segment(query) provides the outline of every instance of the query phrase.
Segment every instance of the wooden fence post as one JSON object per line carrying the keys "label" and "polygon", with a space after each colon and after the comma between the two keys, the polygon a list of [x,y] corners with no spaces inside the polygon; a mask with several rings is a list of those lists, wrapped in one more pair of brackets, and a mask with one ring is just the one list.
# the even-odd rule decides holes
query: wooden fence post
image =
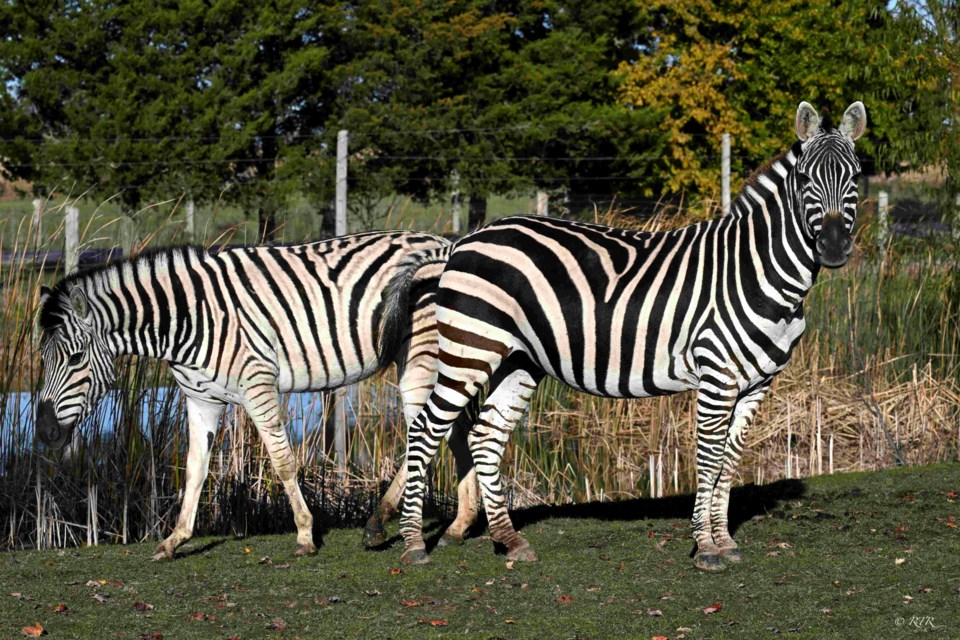
{"label": "wooden fence post", "polygon": [[68,274],[74,273],[79,268],[79,212],[78,208],[74,206],[66,207],[65,218],[65,236],[64,265],[65,273]]}
{"label": "wooden fence post", "polygon": [[458,171],[455,169],[451,171],[451,211],[452,233],[458,236],[462,233],[462,204],[460,188],[460,179]]}
{"label": "wooden fence post", "polygon": [[722,133],[722,140],[721,175],[721,197],[722,211],[724,215],[729,214],[731,205],[730,180],[730,150],[731,142],[729,133]]}
{"label": "wooden fence post", "polygon": [[[348,397],[355,413],[357,389],[356,385],[352,385],[345,389],[339,389],[334,395],[334,443],[335,463],[338,477],[341,481],[346,477],[347,453],[347,424],[346,405]],[[344,236],[347,232],[347,192],[348,146],[349,135],[347,130],[339,130],[337,137],[336,189],[335,198],[335,236]]]}
{"label": "wooden fence post", "polygon": [[882,250],[886,248],[888,237],[888,229],[889,225],[888,216],[888,193],[884,190],[878,191],[876,242],[878,249]]}
{"label": "wooden fence post", "polygon": [[539,189],[536,194],[536,215],[541,216],[547,216],[549,212],[549,194]]}

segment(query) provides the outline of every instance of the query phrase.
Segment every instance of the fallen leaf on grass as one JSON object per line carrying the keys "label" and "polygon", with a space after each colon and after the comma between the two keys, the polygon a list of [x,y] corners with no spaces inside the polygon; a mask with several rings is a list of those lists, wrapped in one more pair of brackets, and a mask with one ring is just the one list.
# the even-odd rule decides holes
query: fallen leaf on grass
{"label": "fallen leaf on grass", "polygon": [[400,568],[392,568],[388,571],[390,575],[399,575],[403,573],[403,570]]}
{"label": "fallen leaf on grass", "polygon": [[416,600],[401,600],[400,602],[402,606],[407,607],[415,607],[420,606],[424,603]]}
{"label": "fallen leaf on grass", "polygon": [[655,635],[657,636],[652,636],[652,640],[668,640],[670,639],[666,636],[660,635]]}
{"label": "fallen leaf on grass", "polygon": [[267,629],[273,631],[284,632],[287,628],[287,623],[283,620],[278,618],[274,620],[267,624]]}
{"label": "fallen leaf on grass", "polygon": [[904,564],[906,561],[906,559],[904,558],[896,558],[894,562],[897,566]]}
{"label": "fallen leaf on grass", "polygon": [[419,618],[417,623],[423,624],[427,623],[434,627],[438,627],[447,626],[449,623],[445,620],[429,620],[425,618]]}
{"label": "fallen leaf on grass", "polygon": [[563,594],[565,595],[562,595],[556,599],[557,602],[563,604],[568,604],[573,602],[573,600],[570,596]]}
{"label": "fallen leaf on grass", "polygon": [[92,596],[92,597],[101,604],[105,603],[108,599],[108,596],[102,594],[96,593]]}
{"label": "fallen leaf on grass", "polygon": [[289,562],[285,562],[275,566],[276,569],[288,569],[292,566]]}
{"label": "fallen leaf on grass", "polygon": [[154,605],[140,601],[138,601],[133,604],[133,608],[138,612],[142,612],[154,609]]}
{"label": "fallen leaf on grass", "polygon": [[723,608],[720,603],[715,603],[707,607],[702,610],[703,613],[709,615],[719,611]]}
{"label": "fallen leaf on grass", "polygon": [[514,559],[509,561],[505,562],[505,565],[506,569],[511,570],[513,569],[515,563]]}
{"label": "fallen leaf on grass", "polygon": [[364,592],[367,596],[371,597],[380,595],[382,593],[378,590],[375,589],[371,590],[367,590]]}
{"label": "fallen leaf on grass", "polygon": [[148,633],[143,633],[138,636],[139,640],[163,640],[163,634],[160,632],[155,632],[151,633],[147,632]]}
{"label": "fallen leaf on grass", "polygon": [[269,565],[272,564],[272,558],[269,556],[262,556],[258,562],[258,564],[264,565],[263,564]]}
{"label": "fallen leaf on grass", "polygon": [[68,608],[65,604],[61,603],[54,608],[53,612],[59,614],[66,614],[68,610]]}
{"label": "fallen leaf on grass", "polygon": [[188,619],[192,620],[201,621],[214,621],[217,619],[216,615],[209,615],[202,612],[194,612],[189,615]]}
{"label": "fallen leaf on grass", "polygon": [[513,619],[506,619],[503,621],[507,624],[516,624],[515,620]]}
{"label": "fallen leaf on grass", "polygon": [[246,554],[250,554],[252,551],[253,550],[249,547],[245,547],[247,546],[243,547],[243,553]]}
{"label": "fallen leaf on grass", "polygon": [[23,635],[30,637],[39,637],[46,634],[46,631],[42,625],[38,622],[36,622],[35,625],[23,627],[22,630]]}
{"label": "fallen leaf on grass", "polygon": [[655,609],[649,609],[646,611],[646,615],[656,617],[662,616],[663,615],[661,610]]}

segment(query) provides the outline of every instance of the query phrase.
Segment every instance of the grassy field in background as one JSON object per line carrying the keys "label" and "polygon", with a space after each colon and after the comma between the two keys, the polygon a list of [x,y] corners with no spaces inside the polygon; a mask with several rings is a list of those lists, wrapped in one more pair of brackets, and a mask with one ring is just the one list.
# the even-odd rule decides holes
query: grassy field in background
{"label": "grassy field in background", "polygon": [[[81,198],[76,204],[80,211],[81,241],[85,249],[119,245],[121,233],[132,234],[135,239],[148,239],[151,246],[187,243],[185,216],[186,201],[174,200],[150,205],[125,217],[118,201],[101,202]],[[405,228],[442,233],[451,231],[450,202],[438,202],[424,205],[403,197],[384,198],[367,212],[351,211],[348,215],[348,230],[354,232],[385,228]],[[258,221],[256,212],[246,212],[233,204],[213,203],[196,207],[195,224],[198,242],[255,244],[258,240]],[[296,198],[276,214],[280,227],[277,242],[303,242],[319,238],[320,219],[317,207],[304,198]],[[25,237],[33,207],[31,198],[0,201],[0,235],[3,249],[11,249],[16,239]],[[51,248],[59,248],[62,243],[62,228],[66,202],[62,197],[46,202],[42,224],[44,240]],[[533,197],[528,195],[507,196],[491,196],[488,201],[488,222],[510,214],[533,213]],[[465,230],[467,213],[464,205],[462,215]]]}
{"label": "grassy field in background", "polygon": [[[317,557],[293,559],[294,534],[236,539],[208,538],[195,541],[170,563],[150,563],[153,544],[0,554],[0,637],[19,638],[23,627],[41,623],[50,638],[286,638],[351,637],[384,638],[464,636],[479,638],[648,638],[659,635],[674,638],[898,638],[926,632],[938,637],[960,637],[957,513],[960,464],[940,465],[788,481],[734,490],[731,517],[746,560],[716,575],[693,569],[688,522],[692,496],[526,510],[513,515],[542,558],[539,563],[511,565],[481,536],[460,547],[436,550],[428,567],[399,567],[399,541],[378,552],[360,548],[360,530],[327,531]],[[442,530],[436,522],[431,530],[434,540]]]}

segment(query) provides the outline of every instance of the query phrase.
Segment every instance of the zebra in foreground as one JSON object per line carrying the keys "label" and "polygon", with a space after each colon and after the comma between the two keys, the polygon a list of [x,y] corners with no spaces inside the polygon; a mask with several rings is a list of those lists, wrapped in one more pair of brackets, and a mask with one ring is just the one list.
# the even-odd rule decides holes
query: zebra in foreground
{"label": "zebra in foreground", "polygon": [[[357,382],[396,361],[405,417],[409,423],[417,415],[436,377],[436,333],[433,299],[442,265],[449,252],[449,242],[433,235],[399,231],[367,233],[296,246],[229,248],[213,254],[194,247],[166,249],[69,276],[41,294],[41,348],[44,376],[37,412],[37,437],[50,448],[62,448],[73,438],[76,425],[90,413],[115,380],[114,359],[121,355],[136,355],[166,360],[185,398],[189,430],[186,482],[179,517],[173,532],[158,546],[154,559],[172,558],[176,548],[192,536],[201,489],[207,474],[215,433],[227,402],[245,408],[265,445],[291,504],[297,528],[297,556],[315,552],[311,517],[296,478],[296,461],[280,413],[279,392],[328,390]],[[405,317],[395,323],[396,336],[378,338],[383,291],[400,263],[414,254],[425,256],[422,271],[413,266],[415,291]],[[476,485],[464,435],[450,438],[461,476],[459,514],[445,536],[460,541],[476,514]],[[368,524],[366,543],[372,545],[379,541],[384,520],[395,511],[405,475],[404,467]],[[378,345],[390,342],[391,353],[379,352]]]}
{"label": "zebra in foreground", "polygon": [[[865,107],[857,101],[845,111],[839,130],[823,126],[815,109],[803,101],[796,112],[795,128],[799,141],[748,178],[728,216],[669,232],[645,233],[544,217],[514,217],[491,224],[456,243],[440,280],[436,309],[440,343],[438,383],[408,432],[408,474],[400,527],[406,545],[401,559],[408,564],[429,562],[421,532],[425,467],[464,406],[490,381],[491,389],[468,438],[493,539],[507,546],[509,559],[537,560],[528,542],[514,529],[506,509],[499,466],[507,439],[543,376],[550,375],[581,391],[605,397],[638,398],[697,389],[697,491],[692,521],[696,567],[711,570],[742,559],[728,528],[728,501],[747,429],[774,376],[785,367],[804,330],[803,301],[822,267],[844,266],[852,249],[852,231],[858,199],[857,182],[860,169],[853,146],[866,127]],[[391,284],[386,299],[398,301],[383,316],[387,325],[403,312],[404,271]]]}

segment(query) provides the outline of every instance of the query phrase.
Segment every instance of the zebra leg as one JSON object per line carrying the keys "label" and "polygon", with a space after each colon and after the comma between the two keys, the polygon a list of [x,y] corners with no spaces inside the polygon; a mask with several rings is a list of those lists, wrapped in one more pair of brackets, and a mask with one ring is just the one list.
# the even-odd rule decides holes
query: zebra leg
{"label": "zebra leg", "polygon": [[506,373],[487,398],[476,425],[468,437],[474,458],[492,539],[507,546],[507,557],[512,560],[527,561],[537,561],[537,556],[527,541],[514,527],[508,513],[500,466],[505,447],[516,424],[523,415],[540,380],[525,369],[518,368],[507,371],[504,365],[496,374]]}
{"label": "zebra leg", "polygon": [[711,498],[710,517],[714,542],[719,549],[724,560],[729,563],[739,563],[743,558],[735,541],[729,533],[728,524],[728,513],[731,485],[738,468],[742,456],[744,440],[758,407],[770,385],[770,380],[765,382],[742,395],[738,399],[732,415],[725,445],[723,467]]}
{"label": "zebra leg", "polygon": [[[400,391],[407,425],[412,424],[424,405],[436,381],[437,352],[436,330],[415,335],[413,343],[401,353],[415,353],[406,363],[401,359],[397,362]],[[466,433],[471,425],[467,414],[461,414],[448,436],[448,443],[456,461],[459,480],[457,517],[441,538],[440,546],[451,542],[462,543],[466,532],[476,520],[478,511],[477,487],[476,476],[466,440]],[[368,547],[378,546],[384,542],[384,525],[395,514],[403,493],[407,475],[407,465],[403,463],[377,507],[366,523],[363,536],[363,544]]]}
{"label": "zebra leg", "polygon": [[405,486],[400,530],[405,542],[405,548],[400,560],[406,564],[425,564],[429,561],[422,535],[422,513],[426,471],[439,446],[440,440],[445,437],[465,407],[479,392],[489,377],[488,371],[495,371],[500,364],[501,356],[494,352],[486,352],[487,364],[479,367],[480,360],[451,355],[441,350],[439,380],[425,406],[408,430],[407,447],[407,481]]}
{"label": "zebra leg", "polygon": [[297,530],[297,547],[293,555],[298,557],[317,552],[312,536],[313,518],[304,499],[296,475],[296,461],[289,439],[287,430],[280,420],[280,411],[279,396],[275,381],[255,383],[247,389],[244,405],[260,436],[269,454],[273,468],[281,480],[293,511]]}
{"label": "zebra leg", "polygon": [[724,450],[733,407],[736,401],[736,391],[727,387],[717,387],[702,385],[698,391],[697,404],[697,451],[696,456],[697,478],[697,491],[691,524],[697,548],[694,558],[695,567],[704,570],[717,570],[723,568],[721,551],[713,539],[711,519],[711,506],[714,489],[720,477],[724,459]]}
{"label": "zebra leg", "polygon": [[462,544],[468,530],[476,521],[479,509],[478,479],[474,461],[469,448],[468,437],[472,422],[469,409],[459,415],[447,437],[447,444],[455,459],[459,481],[458,486],[458,504],[457,516],[441,537],[438,546],[446,546],[450,544]]}
{"label": "zebra leg", "polygon": [[173,532],[156,548],[153,560],[173,559],[176,548],[192,537],[201,490],[208,473],[211,450],[225,405],[221,403],[209,402],[187,396],[186,401],[188,420],[189,442],[187,461],[185,488],[178,520]]}

